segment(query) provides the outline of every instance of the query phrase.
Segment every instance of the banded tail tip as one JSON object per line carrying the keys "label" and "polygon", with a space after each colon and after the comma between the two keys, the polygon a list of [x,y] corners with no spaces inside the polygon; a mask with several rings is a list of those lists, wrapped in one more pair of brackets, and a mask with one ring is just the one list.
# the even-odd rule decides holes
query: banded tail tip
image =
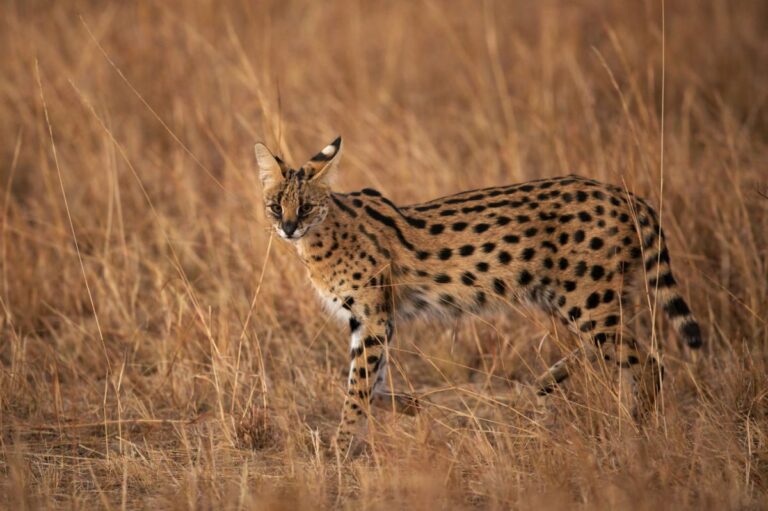
{"label": "banded tail tip", "polygon": [[694,321],[691,321],[686,323],[680,328],[680,332],[685,339],[686,339],[687,343],[690,348],[698,348],[702,346],[703,340],[700,327],[698,323]]}
{"label": "banded tail tip", "polygon": [[691,348],[697,349],[701,347],[703,345],[703,341],[701,337],[697,337],[693,338],[688,339],[688,346]]}

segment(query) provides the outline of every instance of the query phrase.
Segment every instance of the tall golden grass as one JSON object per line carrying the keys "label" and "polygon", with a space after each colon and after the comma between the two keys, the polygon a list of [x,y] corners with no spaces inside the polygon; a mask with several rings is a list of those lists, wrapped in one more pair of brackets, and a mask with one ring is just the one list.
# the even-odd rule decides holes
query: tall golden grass
{"label": "tall golden grass", "polygon": [[[4,2],[0,8],[0,192],[0,505],[17,510],[57,506],[69,508],[427,508],[747,509],[768,507],[768,46],[768,4],[758,1],[684,0],[624,2],[326,1],[238,2]],[[677,277],[706,331],[707,346],[697,354],[683,349],[662,320],[642,324],[646,344],[660,347],[667,372],[658,412],[642,428],[623,418],[611,373],[592,365],[551,397],[536,400],[528,387],[535,374],[572,347],[548,318],[520,308],[495,318],[470,318],[448,326],[421,324],[399,328],[393,347],[392,385],[421,395],[425,410],[417,419],[376,411],[365,454],[340,466],[325,450],[342,404],[347,335],[321,312],[293,249],[268,234],[252,152],[253,142],[262,139],[297,165],[340,133],[346,138],[339,190],[375,186],[398,203],[411,203],[462,190],[573,172],[617,184],[646,197],[661,210]]]}

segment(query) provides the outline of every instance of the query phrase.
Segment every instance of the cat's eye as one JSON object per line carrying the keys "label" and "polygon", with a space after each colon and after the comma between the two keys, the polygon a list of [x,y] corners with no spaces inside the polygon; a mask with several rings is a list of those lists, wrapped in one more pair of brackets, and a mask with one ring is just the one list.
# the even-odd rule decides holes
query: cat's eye
{"label": "cat's eye", "polygon": [[300,206],[299,211],[300,215],[306,215],[310,213],[314,208],[314,205],[306,203],[305,203]]}
{"label": "cat's eye", "polygon": [[282,211],[282,209],[281,205],[277,203],[274,203],[269,206],[272,213],[276,215],[281,215]]}

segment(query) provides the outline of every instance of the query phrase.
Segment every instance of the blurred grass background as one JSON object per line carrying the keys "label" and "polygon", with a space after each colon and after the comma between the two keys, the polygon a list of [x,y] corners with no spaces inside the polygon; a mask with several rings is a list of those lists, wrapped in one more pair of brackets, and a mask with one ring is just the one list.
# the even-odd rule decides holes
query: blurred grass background
{"label": "blurred grass background", "polygon": [[[0,5],[0,198],[0,506],[11,508],[356,508],[681,508],[753,509],[768,507],[768,197],[768,4],[760,1],[466,1],[52,2],[7,0]],[[374,186],[399,203],[412,203],[467,189],[573,172],[625,186],[661,208],[676,273],[707,335],[707,348],[694,355],[682,349],[663,323],[658,324],[667,373],[660,413],[642,430],[622,419],[609,378],[593,367],[546,401],[533,398],[525,385],[570,347],[547,318],[521,308],[498,318],[471,318],[446,326],[419,324],[397,330],[392,379],[430,404],[418,420],[377,412],[367,454],[341,467],[324,450],[340,414],[347,354],[347,335],[322,313],[293,249],[268,234],[252,152],[253,143],[261,139],[297,166],[338,134],[346,140],[338,190]]]}

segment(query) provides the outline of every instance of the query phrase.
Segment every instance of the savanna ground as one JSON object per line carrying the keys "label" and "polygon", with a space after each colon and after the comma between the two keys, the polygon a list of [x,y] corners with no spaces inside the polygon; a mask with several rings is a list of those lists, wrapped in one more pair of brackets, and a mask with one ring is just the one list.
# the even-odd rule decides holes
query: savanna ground
{"label": "savanna ground", "polygon": [[[687,508],[748,509],[768,507],[768,7],[767,3],[706,0],[614,2],[338,2],[140,2],[136,3],[4,1],[0,7],[0,200],[0,505],[7,508],[351,508]],[[374,186],[399,203],[411,203],[462,190],[574,172],[628,187],[661,208],[677,278],[705,330],[707,346],[696,354],[682,348],[662,318],[637,321],[646,344],[660,348],[667,371],[658,410],[642,428],[625,418],[611,371],[590,365],[551,397],[536,400],[528,386],[536,374],[574,345],[549,318],[515,306],[504,316],[398,329],[392,349],[392,384],[418,394],[426,406],[417,420],[377,410],[365,454],[340,466],[327,449],[343,399],[348,347],[344,329],[326,320],[292,248],[268,233],[251,146],[261,139],[298,165],[339,133],[346,137],[339,190]]]}

